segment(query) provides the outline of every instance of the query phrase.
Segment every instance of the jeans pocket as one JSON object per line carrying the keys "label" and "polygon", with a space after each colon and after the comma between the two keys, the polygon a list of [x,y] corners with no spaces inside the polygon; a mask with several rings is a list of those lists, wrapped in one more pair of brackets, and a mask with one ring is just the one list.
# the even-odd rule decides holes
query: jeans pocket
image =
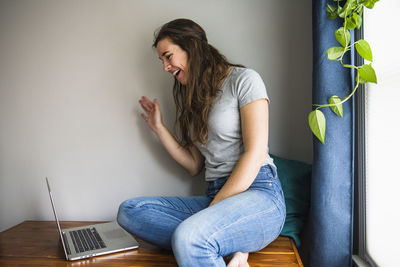
{"label": "jeans pocket", "polygon": [[256,178],[253,183],[253,184],[249,187],[253,189],[264,190],[275,196],[274,197],[284,206],[285,206],[285,202],[284,195],[280,181],[277,172],[276,168],[273,166],[267,165],[263,165],[265,166],[262,166]]}
{"label": "jeans pocket", "polygon": [[271,189],[273,184],[277,179],[276,175],[276,171],[274,171],[273,167],[272,167],[268,165],[265,165],[261,167],[260,170],[251,186],[252,187],[264,187],[267,189]]}
{"label": "jeans pocket", "polygon": [[271,179],[276,179],[277,177],[277,172],[276,167],[269,165],[263,165],[260,169],[259,174],[265,177],[269,177]]}

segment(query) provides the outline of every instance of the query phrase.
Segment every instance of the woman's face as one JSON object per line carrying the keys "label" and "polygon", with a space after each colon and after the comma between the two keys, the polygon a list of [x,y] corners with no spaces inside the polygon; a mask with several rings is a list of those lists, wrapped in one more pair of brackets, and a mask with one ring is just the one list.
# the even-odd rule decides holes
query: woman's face
{"label": "woman's face", "polygon": [[173,43],[168,37],[159,41],[156,48],[158,55],[160,59],[163,63],[164,70],[172,74],[181,84],[186,85],[188,80],[187,67],[187,53],[179,46]]}

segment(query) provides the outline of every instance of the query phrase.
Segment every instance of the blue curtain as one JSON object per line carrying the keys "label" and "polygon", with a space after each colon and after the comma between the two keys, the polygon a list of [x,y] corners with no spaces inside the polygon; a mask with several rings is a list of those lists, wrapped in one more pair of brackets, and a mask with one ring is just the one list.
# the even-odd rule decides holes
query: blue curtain
{"label": "blue curtain", "polygon": [[[308,254],[309,266],[314,267],[321,267],[338,266],[342,267],[351,266],[352,242],[353,200],[353,109],[351,101],[344,103],[344,118],[335,115],[329,108],[322,109],[326,117],[327,124],[325,146],[314,136],[313,145],[313,171],[311,189],[311,195],[309,235],[309,250]],[[341,46],[335,39],[334,31],[343,25],[339,19],[331,20],[327,18],[326,13],[327,0],[313,0],[313,104],[326,104],[330,96],[335,95],[340,97],[347,96],[354,86],[354,74],[341,66],[339,62],[327,60],[326,50],[333,46]],[[349,64],[352,56],[348,51],[346,60]]]}

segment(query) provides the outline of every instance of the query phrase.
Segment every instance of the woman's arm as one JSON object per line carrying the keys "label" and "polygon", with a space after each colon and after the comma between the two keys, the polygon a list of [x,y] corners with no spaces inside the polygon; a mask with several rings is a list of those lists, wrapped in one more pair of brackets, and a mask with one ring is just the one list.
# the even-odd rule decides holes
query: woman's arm
{"label": "woman's arm", "polygon": [[188,171],[190,175],[194,176],[199,173],[202,168],[204,163],[204,159],[200,152],[195,146],[191,146],[187,149],[181,146],[171,134],[165,126],[162,126],[156,133],[164,147],[171,156],[176,161]]}
{"label": "woman's arm", "polygon": [[227,181],[215,197],[210,206],[224,199],[242,192],[248,189],[253,182],[265,160],[268,151],[268,101],[265,99],[259,99],[244,106],[240,109],[241,123],[244,152]]}
{"label": "woman's arm", "polygon": [[161,114],[157,100],[151,101],[147,98],[143,96],[139,101],[142,107],[146,114],[141,114],[142,118],[146,121],[151,130],[157,135],[161,142],[164,147],[167,151],[172,157],[174,159],[189,172],[189,174],[193,176],[199,173],[202,168],[204,163],[204,159],[200,152],[195,146],[191,146],[187,149],[186,149],[180,145],[168,130],[163,123]]}

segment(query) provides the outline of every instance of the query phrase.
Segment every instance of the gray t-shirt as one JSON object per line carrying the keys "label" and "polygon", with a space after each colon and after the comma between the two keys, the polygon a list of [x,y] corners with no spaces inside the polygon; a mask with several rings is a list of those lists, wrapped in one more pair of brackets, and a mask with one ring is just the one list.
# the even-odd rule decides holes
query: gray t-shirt
{"label": "gray t-shirt", "polygon": [[[264,82],[258,73],[250,69],[237,67],[233,67],[222,85],[220,95],[214,100],[213,105],[210,111],[208,121],[208,139],[205,145],[197,143],[195,144],[205,158],[205,166],[206,170],[205,177],[206,181],[211,181],[229,176],[242,155],[244,151],[241,128],[240,109],[245,105],[259,99],[265,99],[269,100]],[[269,164],[273,165],[273,161],[267,152],[265,159],[265,165]]]}

